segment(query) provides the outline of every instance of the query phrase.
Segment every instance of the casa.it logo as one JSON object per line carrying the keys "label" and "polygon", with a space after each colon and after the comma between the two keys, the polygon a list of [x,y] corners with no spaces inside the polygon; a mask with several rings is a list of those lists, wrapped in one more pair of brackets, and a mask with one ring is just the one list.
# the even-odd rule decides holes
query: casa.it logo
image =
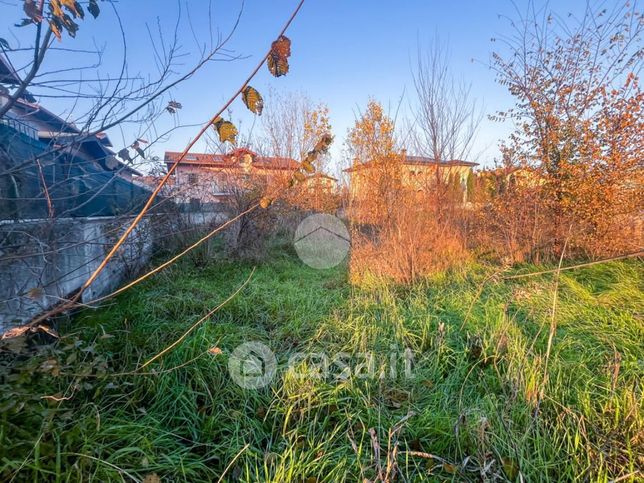
{"label": "casa.it logo", "polygon": [[229,373],[236,384],[245,389],[257,389],[262,388],[269,384],[277,372],[277,361],[275,356],[271,350],[264,344],[257,342],[248,342],[240,345],[235,348],[229,359],[228,365]]}
{"label": "casa.it logo", "polygon": [[313,214],[304,219],[297,227],[293,243],[300,259],[308,266],[318,269],[327,269],[335,267],[345,259],[350,249],[350,235],[344,223],[338,218],[329,214]]}

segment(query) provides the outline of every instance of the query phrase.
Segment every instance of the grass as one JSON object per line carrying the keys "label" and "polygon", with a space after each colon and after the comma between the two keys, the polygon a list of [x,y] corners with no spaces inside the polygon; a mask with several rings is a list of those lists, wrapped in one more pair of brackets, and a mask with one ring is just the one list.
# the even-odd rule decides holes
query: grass
{"label": "grass", "polygon": [[[408,481],[474,481],[489,480],[562,481],[637,481],[643,469],[642,362],[644,358],[642,262],[616,262],[562,273],[556,315],[557,329],[546,375],[544,369],[553,292],[552,275],[486,283],[477,299],[478,288],[494,268],[472,266],[404,288],[375,282],[359,287],[348,286],[345,267],[323,271],[306,268],[289,252],[276,250],[267,262],[258,265],[250,284],[233,300],[192,333],[177,348],[149,366],[148,374],[127,374],[180,337],[186,329],[243,283],[253,268],[252,264],[217,262],[198,268],[188,263],[174,267],[97,310],[88,309],[60,327],[60,342],[0,353],[0,478],[4,481],[154,481],[216,481],[223,475],[226,481],[352,481],[397,475]],[[246,341],[262,341],[277,355],[279,369],[271,384],[261,389],[243,389],[232,381],[226,368],[233,348]],[[319,356],[286,364],[293,354],[310,352],[327,354],[332,362],[326,379],[311,375]],[[363,352],[374,355],[375,376],[366,378]],[[409,378],[404,373],[404,349],[410,349],[414,360]],[[348,375],[333,357],[338,353],[353,372]],[[388,373],[391,357],[397,361],[395,377]]]}

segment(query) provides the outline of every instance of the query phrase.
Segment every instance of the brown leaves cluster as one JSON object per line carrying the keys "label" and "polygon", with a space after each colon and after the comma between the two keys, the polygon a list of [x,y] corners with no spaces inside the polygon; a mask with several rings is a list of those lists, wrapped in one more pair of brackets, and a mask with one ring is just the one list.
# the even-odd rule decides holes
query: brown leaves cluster
{"label": "brown leaves cluster", "polygon": [[272,75],[276,77],[279,77],[287,74],[289,70],[289,66],[288,59],[291,54],[291,40],[282,34],[277,40],[272,43],[270,52],[267,58],[267,62],[268,68]]}
{"label": "brown leaves cluster", "polygon": [[[644,32],[641,13],[630,28],[632,12],[626,7],[616,9],[610,20],[604,19],[601,11],[588,10],[584,21],[564,29],[547,26],[551,31],[534,36],[528,31],[514,43],[508,44],[510,52],[493,56],[499,82],[516,97],[516,106],[512,112],[517,129],[503,148],[506,168],[530,173],[531,182],[510,184],[501,179],[505,191],[494,193],[488,222],[500,229],[490,231],[490,239],[502,234],[506,251],[513,261],[543,255],[556,260],[567,241],[568,255],[609,256],[634,250],[641,246],[642,238],[640,205],[644,190],[644,116],[644,97],[636,74],[642,51],[637,47]],[[509,113],[498,113],[501,119],[510,117]],[[527,219],[515,224],[519,215]]]}
{"label": "brown leaves cluster", "polygon": [[[66,31],[71,37],[75,37],[77,31],[79,27],[75,20],[85,18],[85,11],[82,5],[76,0],[50,0],[47,4],[47,12],[44,11],[44,2],[42,10],[40,4],[35,0],[24,0],[23,9],[27,17],[23,19],[15,26],[22,27],[32,24],[40,24],[43,20],[47,20],[49,27],[54,35],[60,40],[62,39],[62,33]],[[96,19],[100,13],[100,8],[96,0],[89,0],[87,8],[88,12]]]}

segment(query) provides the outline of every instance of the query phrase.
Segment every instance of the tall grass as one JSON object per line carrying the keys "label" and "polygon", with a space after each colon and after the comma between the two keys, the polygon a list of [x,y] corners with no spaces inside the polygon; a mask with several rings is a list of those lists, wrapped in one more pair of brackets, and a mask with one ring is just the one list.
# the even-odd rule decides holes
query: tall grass
{"label": "tall grass", "polygon": [[[60,327],[61,341],[17,354],[6,348],[0,358],[0,478],[4,481],[83,481],[142,480],[156,473],[163,481],[253,481],[351,481],[376,478],[395,452],[395,471],[409,482],[426,479],[466,481],[519,479],[530,481],[612,480],[635,481],[641,477],[643,420],[641,383],[644,337],[641,262],[618,262],[562,273],[556,314],[558,327],[546,373],[544,364],[553,292],[552,276],[503,281],[497,278],[479,287],[493,269],[474,265],[461,272],[434,276],[407,288],[375,283],[359,287],[348,285],[345,267],[323,272],[309,269],[284,251],[276,251],[268,261],[258,266],[249,286],[143,375],[126,374],[176,340],[188,327],[236,289],[253,269],[250,264],[218,262],[199,268],[186,264],[177,266],[97,310],[88,309]],[[288,358],[297,352],[347,353],[350,365],[359,364],[361,351],[375,354],[376,373],[387,369],[391,354],[399,354],[411,348],[414,360],[410,378],[398,371],[395,377],[303,377],[311,359],[287,367]],[[267,344],[278,357],[279,372],[270,385],[259,390],[242,389],[230,379],[226,364],[233,349],[246,340]],[[44,396],[69,397],[58,401]]]}

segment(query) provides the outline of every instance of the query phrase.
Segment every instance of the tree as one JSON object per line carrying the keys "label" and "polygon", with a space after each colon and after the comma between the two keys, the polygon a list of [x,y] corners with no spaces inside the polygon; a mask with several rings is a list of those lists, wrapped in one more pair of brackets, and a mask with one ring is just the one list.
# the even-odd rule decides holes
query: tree
{"label": "tree", "polygon": [[349,130],[347,141],[347,152],[349,159],[351,172],[350,177],[351,193],[350,210],[356,221],[370,223],[381,223],[391,218],[401,190],[401,171],[402,153],[396,149],[395,125],[392,119],[384,114],[382,106],[374,100],[369,100],[366,111],[356,120],[354,127]]}
{"label": "tree", "polygon": [[[322,103],[316,104],[303,93],[286,93],[282,94],[271,91],[261,118],[262,131],[257,140],[258,150],[268,156],[281,157],[300,161],[305,159],[323,136],[330,135],[332,128],[330,123],[328,107]],[[335,211],[338,206],[338,198],[333,186],[326,182],[328,174],[330,157],[328,151],[317,155],[313,164],[316,173],[308,178],[306,182],[295,186],[285,194],[284,201],[300,209],[318,211]]]}
{"label": "tree", "polygon": [[450,72],[448,59],[449,49],[436,37],[431,48],[425,51],[419,48],[417,54],[416,70],[413,74],[416,102],[413,111],[414,116],[410,133],[413,147],[417,154],[431,158],[437,162],[432,186],[427,189],[435,195],[437,208],[443,206],[452,192],[449,181],[440,176],[440,163],[455,160],[466,160],[470,155],[482,117],[482,112],[471,95],[471,86],[462,81],[457,81]]}
{"label": "tree", "polygon": [[534,167],[536,182],[540,188],[542,208],[551,220],[551,226],[540,228],[549,230],[549,250],[558,255],[567,239],[571,241],[569,246],[593,255],[625,250],[641,245],[641,233],[631,233],[623,227],[636,225],[638,199],[642,197],[642,160],[644,156],[644,126],[642,114],[644,100],[637,75],[642,65],[641,35],[644,23],[635,3],[614,6],[609,9],[593,7],[589,2],[580,19],[573,15],[563,18],[545,10],[538,11],[531,1],[526,12],[513,22],[513,35],[499,39],[506,49],[506,54],[493,53],[493,65],[500,83],[506,86],[517,101],[514,109],[499,113],[498,118],[513,120],[518,127],[504,147],[505,152],[512,153],[514,165]]}
{"label": "tree", "polygon": [[[347,145],[351,163],[351,200],[349,214],[352,225],[352,246],[351,269],[353,277],[360,277],[368,273],[406,283],[410,283],[429,272],[447,268],[458,260],[462,261],[463,245],[457,228],[446,219],[437,217],[434,190],[419,189],[408,177],[410,172],[404,164],[406,157],[405,150],[397,148],[394,121],[385,115],[380,104],[372,100],[349,133]],[[449,186],[449,178],[444,182]]]}

